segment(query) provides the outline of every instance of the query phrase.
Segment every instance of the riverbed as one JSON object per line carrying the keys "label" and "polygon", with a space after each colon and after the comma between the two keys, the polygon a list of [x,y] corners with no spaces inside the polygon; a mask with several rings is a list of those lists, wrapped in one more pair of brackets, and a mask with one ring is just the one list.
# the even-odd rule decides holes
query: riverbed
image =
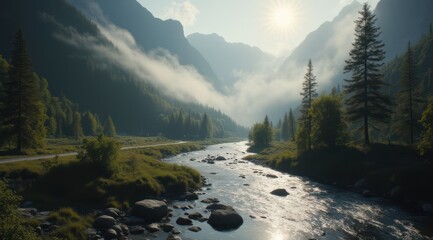
{"label": "riverbed", "polygon": [[[432,239],[432,230],[433,222],[430,217],[414,215],[403,210],[396,206],[377,198],[367,198],[355,193],[316,183],[304,178],[282,173],[241,159],[248,154],[246,142],[236,142],[209,146],[205,150],[187,153],[166,159],[163,161],[188,166],[198,169],[211,185],[203,188],[199,200],[174,202],[173,205],[184,206],[192,209],[174,209],[171,222],[181,233],[182,239],[205,239],[209,240],[224,239],[272,239],[276,240],[303,239]],[[214,197],[219,199],[221,203],[233,206],[235,210],[239,212],[244,221],[243,225],[235,230],[222,232],[214,230],[210,225],[205,222],[194,221],[194,225],[203,229],[198,232],[192,232],[186,227],[175,225],[177,217],[195,212],[199,212],[208,218],[210,214],[206,209],[207,204],[200,202],[200,199]],[[216,161],[213,165],[200,161],[210,156],[224,156],[227,161]],[[269,193],[276,188],[285,188],[290,194],[285,197],[279,197]],[[153,236],[159,239],[166,239],[165,235]],[[277,178],[267,177],[273,175]]]}

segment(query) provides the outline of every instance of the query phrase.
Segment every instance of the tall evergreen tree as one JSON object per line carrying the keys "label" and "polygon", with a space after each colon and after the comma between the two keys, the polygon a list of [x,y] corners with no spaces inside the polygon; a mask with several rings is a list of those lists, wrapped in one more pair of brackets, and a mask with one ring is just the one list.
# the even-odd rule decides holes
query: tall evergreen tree
{"label": "tall evergreen tree", "polygon": [[80,113],[76,111],[74,114],[73,121],[73,130],[74,136],[76,139],[80,139],[82,138],[84,134],[83,135],[82,121],[81,114]]}
{"label": "tall evergreen tree", "polygon": [[27,51],[27,47],[21,30],[18,30],[15,39],[9,71],[9,78],[4,84],[4,90],[5,96],[4,101],[4,105],[2,109],[2,125],[7,127],[3,137],[11,139],[16,145],[16,151],[21,153],[24,148],[38,148],[44,145],[46,134],[46,130],[44,126],[45,118],[45,109],[39,89],[40,85],[34,75],[32,70],[31,61]]}
{"label": "tall evergreen tree", "polygon": [[403,137],[407,141],[411,144],[415,143],[414,142],[414,136],[415,126],[419,119],[420,115],[417,110],[419,109],[421,101],[419,91],[417,91],[417,86],[418,84],[416,74],[415,64],[413,60],[413,54],[409,41],[408,48],[406,54],[406,60],[402,67],[402,74],[399,82],[400,84],[400,90],[397,95],[397,106],[394,119],[393,130]]}
{"label": "tall evergreen tree", "polygon": [[306,149],[311,150],[311,136],[312,120],[311,115],[308,111],[311,109],[312,103],[317,97],[318,95],[316,91],[317,86],[316,77],[313,73],[313,65],[311,59],[310,59],[307,67],[307,71],[305,75],[304,74],[304,79],[303,86],[301,94],[303,98],[301,105],[301,110],[300,108],[302,114],[299,121],[303,125],[302,132],[299,133],[301,138],[306,138]]}
{"label": "tall evergreen tree", "polygon": [[112,116],[108,116],[107,120],[105,124],[103,132],[105,136],[113,137],[116,136],[116,129],[113,121],[111,117]]}
{"label": "tall evergreen tree", "polygon": [[295,126],[296,123],[295,122],[294,116],[292,112],[292,110],[290,107],[288,118],[289,130],[289,134],[293,142],[294,140],[295,142],[295,135],[296,131]]}
{"label": "tall evergreen tree", "polygon": [[287,113],[285,113],[282,124],[281,129],[281,136],[282,140],[286,140],[285,141],[289,140],[289,122]]}
{"label": "tall evergreen tree", "polygon": [[86,136],[94,136],[98,135],[98,123],[95,117],[92,112],[89,111],[85,113],[83,117],[83,131]]}
{"label": "tall evergreen tree", "polygon": [[199,135],[201,139],[212,138],[212,126],[211,121],[206,113],[203,116],[201,121]]}
{"label": "tall evergreen tree", "polygon": [[360,16],[356,21],[355,34],[355,40],[352,45],[353,47],[349,53],[350,57],[346,64],[344,69],[345,73],[352,72],[352,79],[345,79],[346,83],[345,90],[347,95],[346,104],[348,106],[347,111],[349,120],[354,121],[363,120],[362,126],[364,130],[364,144],[368,145],[370,142],[369,131],[369,127],[374,122],[380,122],[385,123],[389,120],[391,113],[390,107],[391,103],[391,99],[380,91],[384,85],[383,76],[380,72],[381,67],[385,58],[384,45],[379,38],[381,33],[380,28],[375,26],[376,19],[375,15],[371,12],[369,4],[365,3],[362,10],[359,12]]}

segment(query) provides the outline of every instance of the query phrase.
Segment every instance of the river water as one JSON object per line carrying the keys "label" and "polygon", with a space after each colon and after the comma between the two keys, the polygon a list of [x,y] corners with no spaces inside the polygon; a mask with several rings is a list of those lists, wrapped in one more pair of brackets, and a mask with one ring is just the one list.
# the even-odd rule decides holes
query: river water
{"label": "river water", "polygon": [[[217,231],[205,222],[194,221],[194,225],[199,227],[203,230],[199,232],[193,232],[182,226],[176,226],[181,232],[182,239],[271,239],[275,240],[304,239],[432,239],[432,219],[428,217],[418,216],[405,212],[398,207],[384,202],[384,200],[372,198],[365,198],[358,194],[337,189],[333,187],[316,183],[304,178],[281,173],[265,167],[241,160],[243,156],[248,156],[246,142],[237,142],[210,146],[203,150],[180,155],[166,159],[163,161],[189,166],[197,169],[205,176],[212,185],[201,190],[203,194],[198,201],[173,203],[182,206],[190,205],[195,208],[186,211],[175,208],[171,222],[175,225],[176,218],[187,213],[200,212],[207,218],[211,214],[205,210],[206,205],[199,200],[210,197],[216,197],[224,204],[233,206],[244,219],[243,225],[235,230],[223,232]],[[200,161],[208,156],[224,156],[228,161],[216,161],[212,165]],[[269,193],[276,188],[285,188],[290,194],[285,197],[274,196]],[[265,174],[274,174],[279,178],[268,178]],[[165,235],[157,237],[165,240]]]}

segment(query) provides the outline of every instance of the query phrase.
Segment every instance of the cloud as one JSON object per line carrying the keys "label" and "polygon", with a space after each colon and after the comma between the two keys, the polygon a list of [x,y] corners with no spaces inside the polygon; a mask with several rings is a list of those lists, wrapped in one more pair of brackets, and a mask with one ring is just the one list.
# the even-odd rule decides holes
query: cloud
{"label": "cloud", "polygon": [[177,20],[181,22],[183,26],[191,26],[195,23],[197,16],[200,12],[195,5],[193,5],[189,0],[180,2],[176,1],[172,2],[171,6],[167,9],[165,13],[162,17],[164,18]]}

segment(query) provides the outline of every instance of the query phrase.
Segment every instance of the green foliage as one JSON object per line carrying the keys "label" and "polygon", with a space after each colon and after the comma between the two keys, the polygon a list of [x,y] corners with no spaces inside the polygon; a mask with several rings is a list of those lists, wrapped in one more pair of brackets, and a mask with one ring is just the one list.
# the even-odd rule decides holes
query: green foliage
{"label": "green foliage", "polygon": [[51,237],[57,237],[61,239],[85,239],[88,237],[85,233],[86,229],[91,226],[91,217],[82,217],[71,208],[60,208],[59,210],[51,212],[47,218],[47,221],[52,222],[60,227],[48,234]]}
{"label": "green foliage", "polygon": [[13,193],[7,186],[5,182],[0,181],[0,239],[15,240],[20,240],[24,239],[28,240],[37,239],[35,233],[30,229],[24,225],[24,222],[20,214],[21,214],[18,208],[21,198]]}
{"label": "green foliage", "polygon": [[330,95],[321,96],[313,102],[311,109],[312,123],[312,136],[313,142],[315,146],[323,146],[323,145],[332,147],[338,144],[344,144],[346,137],[346,125],[344,121],[342,100],[340,96]]}
{"label": "green foliage", "polygon": [[74,114],[73,121],[72,126],[73,124],[73,129],[74,137],[77,139],[81,139],[83,136],[84,135],[82,127],[81,114],[79,112],[75,112]]}
{"label": "green foliage", "polygon": [[422,114],[421,120],[420,121],[423,127],[423,130],[421,134],[421,138],[419,143],[418,146],[419,151],[420,150],[421,154],[425,154],[433,151],[433,101],[431,101],[428,105],[427,107]]}
{"label": "green foliage", "polygon": [[21,152],[25,149],[29,148],[33,149],[40,148],[44,145],[46,134],[46,130],[44,126],[45,118],[45,108],[43,101],[42,94],[40,94],[40,79],[33,74],[30,58],[28,54],[26,44],[21,30],[18,30],[15,39],[9,71],[9,78],[3,84],[4,92],[5,96],[3,100],[2,115],[3,137],[16,144],[16,152]]}
{"label": "green foliage", "polygon": [[[355,34],[355,40],[352,48],[349,54],[350,56],[349,60],[346,60],[345,73],[352,72],[352,78],[344,80],[348,83],[345,87],[347,96],[346,100],[347,108],[347,114],[350,121],[362,121],[361,125],[364,131],[364,144],[370,144],[369,127],[375,123],[385,123],[389,120],[391,113],[390,107],[391,103],[389,96],[383,94],[381,91],[384,85],[383,76],[380,71],[385,57],[384,44],[379,40],[380,32],[380,28],[375,26],[376,19],[375,15],[371,12],[369,4],[365,3],[359,17],[356,21]],[[379,130],[379,125],[374,127]]]}
{"label": "green foliage", "polygon": [[105,174],[110,175],[115,172],[115,162],[117,158],[119,153],[120,147],[119,143],[113,139],[100,135],[99,137],[89,138],[83,140],[83,144],[79,153],[77,157],[80,161],[92,163],[100,170]]}
{"label": "green foliage", "polygon": [[294,116],[292,112],[292,109],[290,108],[288,117],[289,133],[289,137],[291,137],[292,141],[295,141],[296,127],[295,129],[296,122],[294,118]]}
{"label": "green foliage", "polygon": [[83,120],[83,129],[84,135],[89,136],[95,136],[99,134],[100,134],[99,130],[101,126],[97,119],[93,113],[88,111],[89,112],[84,113]]}
{"label": "green foliage", "polygon": [[111,137],[117,136],[116,135],[116,129],[112,119],[111,116],[108,116],[107,120],[105,124],[104,129],[103,131],[104,135]]}
{"label": "green foliage", "polygon": [[413,144],[417,133],[416,131],[417,127],[417,121],[420,117],[421,113],[421,103],[423,102],[421,99],[421,93],[418,88],[419,84],[418,78],[417,76],[415,63],[413,57],[413,51],[409,42],[407,51],[405,55],[406,60],[402,67],[402,74],[399,83],[400,89],[397,95],[397,104],[395,113],[393,119],[392,132],[400,136],[403,141],[408,143]]}
{"label": "green foliage", "polygon": [[266,116],[264,122],[255,124],[252,129],[250,135],[251,135],[251,139],[253,143],[253,147],[257,149],[260,149],[268,146],[271,144],[273,137],[273,132],[268,119],[268,116]]}
{"label": "green foliage", "polygon": [[312,121],[312,117],[310,113],[310,109],[312,105],[312,102],[316,99],[318,95],[316,91],[317,86],[316,77],[313,73],[313,66],[310,58],[307,68],[307,72],[304,76],[303,88],[301,94],[302,98],[303,97],[301,105],[301,116],[298,121],[299,127],[298,125],[298,130],[296,134],[296,138],[298,142],[297,144],[300,148],[299,151],[307,150],[311,149],[312,143],[311,139]]}
{"label": "green foliage", "polygon": [[205,139],[214,137],[213,136],[213,130],[212,123],[210,119],[207,114],[208,113],[205,113],[202,118],[200,125],[199,135],[200,139]]}

